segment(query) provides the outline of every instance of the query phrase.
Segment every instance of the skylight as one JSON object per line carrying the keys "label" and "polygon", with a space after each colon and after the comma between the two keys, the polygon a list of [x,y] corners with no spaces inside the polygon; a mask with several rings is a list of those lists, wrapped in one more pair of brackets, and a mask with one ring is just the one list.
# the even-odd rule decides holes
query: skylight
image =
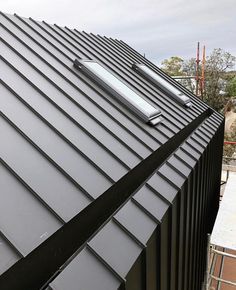
{"label": "skylight", "polygon": [[157,73],[150,69],[150,68],[143,64],[138,64],[134,63],[132,67],[133,67],[133,69],[137,71],[151,81],[170,95],[170,96],[183,105],[187,107],[191,107],[191,99],[184,94],[173,85],[170,83]]}
{"label": "skylight", "polygon": [[160,110],[153,106],[125,84],[124,82],[119,79],[113,74],[97,62],[89,60],[77,60],[77,58],[74,62],[74,66],[79,69],[100,85],[107,91],[110,93],[122,103],[136,114],[143,120],[148,123],[155,125],[161,121],[160,115],[161,115]]}

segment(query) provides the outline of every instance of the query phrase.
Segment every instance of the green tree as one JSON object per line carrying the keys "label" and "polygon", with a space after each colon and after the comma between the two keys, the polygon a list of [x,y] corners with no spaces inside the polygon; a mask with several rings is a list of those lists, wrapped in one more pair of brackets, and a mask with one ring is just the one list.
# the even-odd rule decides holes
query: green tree
{"label": "green tree", "polygon": [[231,97],[236,98],[236,72],[233,77],[229,80],[226,86],[226,92],[229,97]]}
{"label": "green tree", "polygon": [[[191,58],[187,60],[184,60],[182,67],[183,72],[185,76],[195,76],[196,74],[196,60],[193,58]],[[187,88],[193,93],[195,94],[196,92],[196,84],[195,79],[186,79],[183,81],[181,81],[182,85],[183,85]]]}
{"label": "green tree", "polygon": [[203,96],[203,98],[207,103],[218,111],[222,111],[227,100],[224,93],[226,89],[227,84],[227,80],[226,75],[227,70],[232,69],[235,63],[236,58],[229,53],[219,48],[218,49],[214,49],[210,56],[206,59],[205,82],[205,90]]}
{"label": "green tree", "polygon": [[[218,111],[223,112],[224,107],[228,100],[234,94],[235,96],[236,76],[235,72],[229,72],[230,68],[231,70],[235,64],[236,58],[232,55],[219,48],[213,50],[211,54],[206,58],[205,69],[205,88],[202,94],[202,99],[208,103],[212,107]],[[169,59],[165,59],[162,63],[162,68],[165,72],[171,76],[196,76],[196,60],[193,58],[187,60],[183,60],[182,58],[176,56]],[[180,80],[180,82],[188,88],[191,92],[195,93],[196,89],[194,79],[189,79],[185,80]],[[201,62],[199,65],[199,73],[201,70]]]}
{"label": "green tree", "polygon": [[[210,55],[206,58],[205,69],[205,88],[202,94],[202,99],[208,103],[212,107],[218,111],[225,113],[231,111],[236,112],[236,72],[231,70],[235,64],[236,58],[229,53],[220,49],[214,49]],[[183,60],[182,58],[176,56],[164,60],[161,67],[165,72],[171,76],[196,76],[196,60],[193,58],[187,60]],[[196,83],[194,79],[183,79],[177,80],[194,94],[196,91]],[[224,156],[231,158],[236,151],[236,145],[224,145]],[[236,141],[236,121],[233,125],[232,130],[225,135],[225,140],[232,141]],[[201,62],[199,65],[199,74],[201,71]],[[225,158],[225,162],[230,163],[229,159]]]}
{"label": "green tree", "polygon": [[169,58],[171,59],[166,59],[161,63],[162,67],[161,67],[163,71],[172,76],[183,75],[182,69],[183,63],[184,62],[183,59],[177,56],[173,56]]}

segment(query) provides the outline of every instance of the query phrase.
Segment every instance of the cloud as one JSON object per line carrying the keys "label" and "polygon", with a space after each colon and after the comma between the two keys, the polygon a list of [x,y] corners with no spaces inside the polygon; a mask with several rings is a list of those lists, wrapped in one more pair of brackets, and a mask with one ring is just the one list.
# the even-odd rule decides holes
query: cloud
{"label": "cloud", "polygon": [[196,45],[198,40],[207,45],[208,52],[215,48],[220,47],[236,55],[235,34],[236,21],[235,12],[235,0],[163,0],[148,0],[144,1],[138,0],[53,0],[36,0],[32,1],[26,0],[1,0],[1,10],[12,14],[15,12],[21,16],[31,17],[37,20],[44,20],[50,23],[56,23],[59,25],[104,35],[123,40],[142,53],[155,62],[159,62],[165,58],[176,55],[186,58],[195,56]]}

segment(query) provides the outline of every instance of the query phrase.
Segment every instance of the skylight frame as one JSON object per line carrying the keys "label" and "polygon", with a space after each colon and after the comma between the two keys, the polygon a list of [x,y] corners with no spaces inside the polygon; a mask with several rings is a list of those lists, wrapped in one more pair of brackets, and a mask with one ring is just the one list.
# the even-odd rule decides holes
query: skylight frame
{"label": "skylight frame", "polygon": [[165,79],[161,75],[154,71],[144,64],[138,63],[134,63],[132,66],[133,69],[149,80],[155,85],[156,85],[163,90],[175,100],[182,105],[188,108],[190,108],[192,105],[191,99],[182,92],[172,84]]}
{"label": "skylight frame", "polygon": [[115,75],[98,62],[93,60],[81,59],[75,59],[74,64],[75,67],[80,70],[86,75],[114,97],[121,103],[125,105],[129,109],[145,122],[154,125],[158,124],[162,120],[161,115],[161,111],[150,103],[128,86],[125,82],[121,80]]}

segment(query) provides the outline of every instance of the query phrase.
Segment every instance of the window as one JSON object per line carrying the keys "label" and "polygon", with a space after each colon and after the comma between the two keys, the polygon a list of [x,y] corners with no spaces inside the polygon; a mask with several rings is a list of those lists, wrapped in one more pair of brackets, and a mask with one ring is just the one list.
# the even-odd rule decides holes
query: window
{"label": "window", "polygon": [[74,62],[74,66],[79,69],[100,85],[107,91],[110,93],[122,103],[136,114],[143,120],[152,124],[155,125],[161,121],[160,115],[161,115],[160,110],[155,107],[148,102],[139,95],[109,71],[97,62],[89,60],[77,60],[77,58]]}
{"label": "window", "polygon": [[185,95],[178,89],[173,85],[170,83],[157,73],[155,72],[145,65],[141,64],[138,64],[134,63],[132,67],[133,67],[133,69],[137,71],[155,84],[162,89],[178,102],[187,107],[191,107],[191,99]]}

